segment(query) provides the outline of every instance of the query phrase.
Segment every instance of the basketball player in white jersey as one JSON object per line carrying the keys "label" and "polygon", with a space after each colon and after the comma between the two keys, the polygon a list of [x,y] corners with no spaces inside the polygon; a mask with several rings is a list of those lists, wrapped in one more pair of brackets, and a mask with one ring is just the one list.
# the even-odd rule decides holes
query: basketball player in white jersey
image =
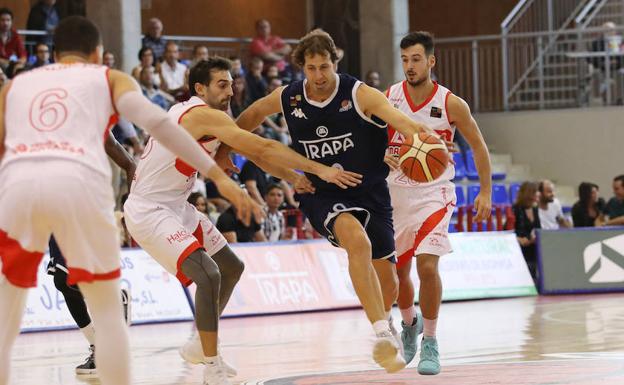
{"label": "basketball player in white jersey", "polygon": [[67,260],[68,284],[77,284],[85,297],[96,329],[96,360],[101,383],[105,385],[130,385],[129,353],[127,329],[123,320],[119,281],[120,267],[118,231],[113,212],[114,205],[110,165],[106,156],[103,143],[118,114],[144,128],[208,177],[214,181],[222,194],[232,200],[247,223],[254,205],[245,192],[229,179],[191,137],[162,111],[147,100],[134,80],[129,75],[101,66],[102,50],[100,34],[96,26],[86,18],[73,16],[63,20],[55,30],[56,64],[39,68],[19,75],[0,92],[0,312],[0,385],[7,385],[9,378],[10,349],[19,331],[28,288],[36,286],[37,270],[52,232]]}
{"label": "basketball player in white jersey", "polygon": [[[403,330],[401,336],[404,347],[405,358],[408,363],[414,358],[417,348],[417,336],[424,329],[418,373],[431,375],[438,374],[440,370],[439,356],[436,335],[436,326],[442,294],[442,285],[438,271],[438,262],[440,257],[452,251],[448,238],[448,227],[456,202],[455,190],[452,181],[455,169],[451,163],[442,176],[430,183],[417,183],[407,177],[398,166],[396,158],[404,136],[389,126],[389,144],[387,160],[393,169],[388,178],[392,202],[396,249],[399,256],[397,264],[399,283],[398,305],[401,313]],[[478,127],[465,101],[454,95],[446,88],[431,79],[431,70],[435,64],[433,36],[426,32],[413,32],[404,37],[400,43],[402,64],[406,79],[393,85],[385,92],[390,103],[416,121],[431,128],[445,141],[452,141],[456,128],[460,131],[474,151],[476,165],[480,180],[481,190],[474,203],[476,211],[475,222],[483,221],[491,214],[491,174],[488,150]],[[413,255],[416,257],[417,272],[420,280],[419,303],[423,315],[417,314],[414,305],[414,288],[410,276]]]}
{"label": "basketball player in white jersey", "polygon": [[[187,201],[195,182],[197,172],[155,141],[150,140],[139,163],[130,194],[124,206],[126,224],[131,234],[141,247],[184,284],[195,283],[197,287],[195,299],[195,322],[200,335],[180,350],[182,357],[191,363],[204,363],[204,384],[217,385],[229,385],[226,374],[235,375],[235,370],[225,363],[218,353],[218,321],[243,271],[243,263],[228,246],[224,237],[208,219]],[[309,160],[276,141],[268,140],[240,129],[224,111],[228,109],[232,91],[231,63],[225,59],[214,57],[196,64],[188,73],[192,97],[187,101],[174,105],[168,114],[185,128],[204,148],[211,156],[215,155],[221,141],[271,173],[301,187],[309,183],[305,177],[291,169],[299,169],[317,175],[324,180],[344,188],[359,185],[360,175],[319,164]],[[271,167],[272,162],[292,168],[282,173],[280,168]]]}

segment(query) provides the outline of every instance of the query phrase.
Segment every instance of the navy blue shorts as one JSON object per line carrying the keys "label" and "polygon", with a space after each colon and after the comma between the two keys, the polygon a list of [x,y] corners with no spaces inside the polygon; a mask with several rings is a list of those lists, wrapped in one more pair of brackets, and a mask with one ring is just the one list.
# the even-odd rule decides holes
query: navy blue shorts
{"label": "navy blue shorts", "polygon": [[314,229],[326,238],[335,246],[339,247],[339,241],[333,233],[334,221],[341,212],[348,212],[356,217],[362,224],[371,243],[373,259],[387,259],[396,263],[396,254],[394,240],[394,231],[392,217],[392,208],[387,183],[384,181],[356,193],[351,193],[347,190],[343,192],[330,194],[319,192],[312,194],[296,194],[295,199],[300,202],[299,208],[310,221]]}

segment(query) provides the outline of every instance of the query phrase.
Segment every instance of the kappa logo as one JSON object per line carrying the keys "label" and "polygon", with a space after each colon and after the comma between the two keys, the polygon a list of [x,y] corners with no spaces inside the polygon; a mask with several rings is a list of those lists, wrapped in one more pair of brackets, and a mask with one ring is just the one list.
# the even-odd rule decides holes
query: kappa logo
{"label": "kappa logo", "polygon": [[339,110],[339,112],[345,112],[353,108],[353,105],[351,101],[349,100],[343,100],[341,103],[341,107]]}
{"label": "kappa logo", "polygon": [[615,237],[610,238],[588,245],[583,252],[584,266],[585,272],[589,278],[589,282],[594,283],[617,283],[624,282],[624,235],[620,235]]}
{"label": "kappa logo", "polygon": [[301,108],[296,108],[292,111],[291,115],[297,117],[295,118],[304,119],[308,119],[304,112],[303,112]]}

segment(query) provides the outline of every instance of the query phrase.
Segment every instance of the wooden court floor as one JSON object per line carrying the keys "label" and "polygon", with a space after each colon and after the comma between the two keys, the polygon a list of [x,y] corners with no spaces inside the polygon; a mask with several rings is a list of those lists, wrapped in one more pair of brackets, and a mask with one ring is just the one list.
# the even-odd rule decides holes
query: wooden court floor
{"label": "wooden court floor", "polygon": [[[372,331],[361,310],[353,310],[272,316],[226,319],[221,322],[222,345],[226,358],[238,367],[239,375],[233,383],[274,385],[367,384],[404,385],[419,384],[470,385],[474,384],[563,385],[624,385],[624,294],[537,297],[443,303],[438,326],[438,336],[443,366],[441,375],[428,377],[418,375],[413,363],[397,374],[389,375],[376,367],[371,358]],[[97,378],[76,377],[74,367],[83,361],[87,352],[86,342],[78,331],[20,334],[13,349],[11,385],[49,385],[98,384]],[[174,385],[201,384],[201,366],[186,365],[178,356],[177,349],[192,332],[192,324],[187,322],[130,327],[134,384]],[[395,308],[395,320],[401,317]]]}

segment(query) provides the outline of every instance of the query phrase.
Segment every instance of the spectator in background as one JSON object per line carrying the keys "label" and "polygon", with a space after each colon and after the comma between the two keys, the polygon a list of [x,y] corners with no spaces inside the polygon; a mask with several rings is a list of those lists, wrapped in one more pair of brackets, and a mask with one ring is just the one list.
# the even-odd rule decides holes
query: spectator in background
{"label": "spectator in background", "polygon": [[144,67],[140,73],[140,84],[143,94],[153,103],[159,106],[165,110],[168,110],[175,101],[174,97],[158,88],[155,83],[156,74],[154,72],[154,67]]}
{"label": "spectator in background", "polygon": [[231,205],[227,210],[220,215],[216,223],[217,228],[222,234],[224,236],[228,243],[247,242],[266,242],[266,238],[262,230],[261,226],[252,219],[249,226],[245,226],[236,216],[235,208]]}
{"label": "spectator in background", "polygon": [[279,78],[279,71],[277,66],[275,65],[271,65],[267,67],[265,73],[265,78],[267,82],[268,83],[271,79],[278,78]]}
{"label": "spectator in background", "polygon": [[245,79],[239,75],[233,75],[233,81],[232,85],[233,95],[230,101],[230,105],[231,111],[233,118],[237,118],[243,110],[244,111],[249,105],[249,99],[247,94],[246,85]]}
{"label": "spectator in background", "polygon": [[[274,114],[266,117],[263,123],[265,127],[264,137],[279,141],[287,146],[291,144],[290,136],[285,118],[281,112]],[[280,78],[275,77],[275,78],[270,79],[267,89],[267,95],[283,85]]]}
{"label": "spectator in background", "polygon": [[154,73],[153,82],[156,88],[160,88],[160,75],[159,71],[160,65],[159,63],[155,63],[153,50],[147,47],[143,47],[139,50],[138,57],[140,62],[137,66],[133,68],[132,72],[132,76],[140,83],[140,75],[143,68],[149,67],[154,69]]}
{"label": "spectator in background", "polygon": [[274,182],[273,178],[251,161],[247,160],[242,169],[239,175],[240,182],[244,184],[250,196],[262,206],[266,205],[264,198],[268,190],[268,187]]}
{"label": "spectator in background", "polygon": [[532,182],[524,182],[520,187],[516,200],[512,207],[514,218],[515,216],[515,233],[531,275],[536,280],[537,275],[536,238],[535,230],[540,228],[540,221],[537,204],[538,202],[538,187],[536,183]]}
{"label": "spectator in background", "polygon": [[272,64],[275,64],[278,68],[279,72],[284,72],[287,65],[285,58],[288,56],[293,49],[279,37],[271,34],[271,27],[269,21],[265,19],[261,19],[256,22],[256,36],[252,41],[250,47],[250,55],[253,57],[258,57],[262,59],[267,67]]}
{"label": "spectator in background", "polygon": [[148,22],[147,31],[145,35],[142,40],[142,48],[151,48],[153,53],[155,62],[159,62],[163,58],[166,47],[167,41],[162,37],[163,29],[163,25],[161,21],[157,18],[151,18]]}
{"label": "spectator in background", "polygon": [[53,38],[52,40],[53,33],[60,20],[57,8],[56,7],[56,0],[40,0],[31,8],[27,22],[27,30],[34,30],[45,31],[48,33],[44,36],[33,36],[28,38],[28,41],[34,42],[42,42],[51,47],[53,46]]}
{"label": "spectator in background", "polygon": [[267,211],[267,215],[262,227],[263,227],[265,238],[270,242],[275,242],[281,240],[285,235],[285,219],[283,214],[280,209],[284,203],[284,192],[279,184],[271,184],[268,188],[265,196],[265,200]]}
{"label": "spectator in background", "polygon": [[218,219],[219,215],[214,205],[207,201],[207,199],[199,192],[194,192],[189,195],[188,202],[197,208],[198,212],[199,211],[208,217],[212,223],[216,223]]}
{"label": "spectator in background", "polygon": [[555,196],[555,188],[553,183],[548,180],[542,180],[537,187],[540,194],[538,207],[540,223],[542,229],[555,230],[561,227],[568,228],[572,227],[570,221],[564,216],[561,204]]}
{"label": "spectator in background", "polygon": [[50,49],[46,44],[42,43],[38,43],[35,47],[35,61],[28,66],[28,70],[33,69],[46,65],[50,64]]}
{"label": "spectator in background", "polygon": [[262,59],[258,57],[255,57],[251,59],[248,72],[245,77],[247,92],[249,98],[249,102],[252,103],[266,95],[267,85],[266,81],[262,75],[263,67],[263,63]]}
{"label": "spectator in background", "polygon": [[365,79],[365,83],[369,86],[376,89],[380,90],[380,77],[379,72],[378,72],[374,70],[369,70],[366,74]]}
{"label": "spectator in background", "polygon": [[232,65],[231,72],[230,70],[232,77],[238,76],[243,77],[245,76],[245,72],[242,66],[242,63],[240,58],[236,56],[230,56],[229,59]]}
{"label": "spectator in background", "polygon": [[592,227],[601,225],[604,221],[603,212],[605,208],[605,201],[598,196],[599,190],[598,186],[592,183],[582,182],[578,188],[579,200],[572,206],[572,215],[574,227]]}
{"label": "spectator in background", "polygon": [[193,47],[192,58],[191,62],[189,67],[193,67],[197,62],[204,60],[208,60],[209,56],[209,52],[207,47],[203,45],[196,45]]}
{"label": "spectator in background", "polygon": [[605,221],[602,225],[611,226],[624,226],[624,175],[619,175],[613,179],[613,188],[614,196],[608,202],[604,210]]}
{"label": "spectator in background", "polygon": [[174,97],[181,97],[186,91],[186,77],[187,67],[178,61],[179,57],[179,49],[177,44],[173,42],[167,42],[163,61],[161,65],[161,89],[168,93]]}
{"label": "spectator in background", "polygon": [[112,69],[116,68],[115,67],[116,62],[115,57],[113,53],[109,51],[104,51],[102,59],[102,64]]}
{"label": "spectator in background", "polygon": [[27,58],[27,53],[20,37],[17,32],[13,27],[13,14],[11,10],[7,8],[0,8],[0,68],[11,78],[16,65],[25,65]]}

